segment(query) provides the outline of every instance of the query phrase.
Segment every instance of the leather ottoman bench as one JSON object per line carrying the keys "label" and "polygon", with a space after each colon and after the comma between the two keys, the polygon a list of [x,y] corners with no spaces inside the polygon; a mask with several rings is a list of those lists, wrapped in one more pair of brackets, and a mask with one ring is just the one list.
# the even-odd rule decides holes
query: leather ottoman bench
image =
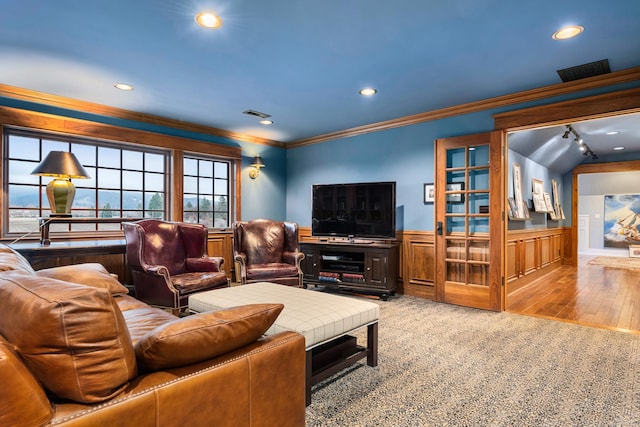
{"label": "leather ottoman bench", "polygon": [[[378,328],[379,306],[372,302],[310,290],[266,282],[250,284],[198,293],[189,297],[189,310],[194,313],[216,310],[247,304],[260,303],[284,303],[284,309],[266,334],[270,335],[283,331],[294,331],[304,335],[306,342],[306,401],[308,406],[311,398],[311,386],[366,357],[368,366],[377,367]],[[351,332],[367,326],[367,347],[358,346],[354,337],[349,336]]]}

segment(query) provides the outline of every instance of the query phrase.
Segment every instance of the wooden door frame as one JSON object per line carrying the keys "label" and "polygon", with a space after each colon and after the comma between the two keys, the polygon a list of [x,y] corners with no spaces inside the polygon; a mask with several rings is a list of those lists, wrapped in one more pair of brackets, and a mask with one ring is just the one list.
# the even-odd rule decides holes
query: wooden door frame
{"label": "wooden door frame", "polygon": [[[569,121],[582,121],[640,112],[640,88],[634,88],[598,95],[585,97],[541,106],[507,112],[494,115],[494,130],[502,130],[506,132],[563,124]],[[617,172],[632,169],[637,170],[640,165],[640,160],[630,162],[604,163],[581,165],[574,168],[572,182],[572,209],[570,234],[564,243],[565,264],[577,266],[578,258],[577,231],[577,206],[578,188],[577,183],[579,174],[613,171]]]}
{"label": "wooden door frame", "polygon": [[[440,302],[445,302],[497,311],[505,311],[505,271],[506,267],[505,258],[506,235],[505,204],[505,190],[506,177],[504,173],[505,167],[505,151],[506,133],[502,131],[491,131],[482,133],[435,139],[435,156],[436,174],[435,178],[436,200],[434,219],[436,231],[434,237],[435,265],[434,300]],[[445,141],[457,147],[464,147],[477,144],[479,137],[487,138],[490,149],[490,157],[489,167],[490,181],[489,190],[497,191],[499,195],[490,205],[490,223],[489,242],[490,248],[489,259],[490,265],[499,265],[498,275],[493,276],[494,280],[489,282],[486,306],[469,304],[470,300],[465,303],[459,298],[457,302],[448,300],[445,293],[446,272],[444,271],[446,263],[442,258],[446,252],[445,244],[437,230],[438,219],[442,219],[442,227],[446,228],[445,196],[446,180],[446,173],[438,173],[446,170],[446,152]],[[496,243],[493,238],[493,233],[498,233],[504,235]],[[470,299],[478,298],[481,293],[472,293],[468,295]],[[500,175],[500,179],[493,180],[496,175]]]}

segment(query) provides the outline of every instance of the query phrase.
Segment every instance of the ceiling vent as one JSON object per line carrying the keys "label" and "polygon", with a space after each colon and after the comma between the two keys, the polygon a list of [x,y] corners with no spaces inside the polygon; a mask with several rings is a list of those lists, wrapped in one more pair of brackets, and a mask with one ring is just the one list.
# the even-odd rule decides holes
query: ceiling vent
{"label": "ceiling vent", "polygon": [[557,71],[563,82],[567,82],[581,79],[609,73],[611,72],[607,58],[602,60],[593,62],[563,69]]}
{"label": "ceiling vent", "polygon": [[262,118],[263,119],[270,117],[271,117],[271,115],[253,110],[247,110],[242,113],[245,114],[250,115]]}

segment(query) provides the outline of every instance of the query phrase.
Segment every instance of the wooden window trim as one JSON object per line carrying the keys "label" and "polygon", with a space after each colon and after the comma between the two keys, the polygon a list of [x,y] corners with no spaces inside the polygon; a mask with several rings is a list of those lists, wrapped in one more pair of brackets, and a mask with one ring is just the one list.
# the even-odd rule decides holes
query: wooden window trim
{"label": "wooden window trim", "polygon": [[[241,217],[240,205],[241,183],[240,167],[242,156],[242,148],[150,132],[73,118],[3,106],[0,106],[0,133],[4,135],[3,129],[7,126],[32,129],[37,131],[58,133],[69,135],[163,148],[172,150],[171,178],[171,190],[172,190],[169,216],[175,220],[182,220],[182,171],[183,147],[188,147],[189,152],[224,158],[231,161],[236,171],[235,180],[235,208],[231,212],[236,221]],[[4,223],[7,222],[4,195],[0,193],[0,204],[3,212],[0,218],[0,229],[3,229]],[[5,161],[0,163],[0,176],[4,175]],[[2,148],[3,159],[6,148],[3,139]]]}

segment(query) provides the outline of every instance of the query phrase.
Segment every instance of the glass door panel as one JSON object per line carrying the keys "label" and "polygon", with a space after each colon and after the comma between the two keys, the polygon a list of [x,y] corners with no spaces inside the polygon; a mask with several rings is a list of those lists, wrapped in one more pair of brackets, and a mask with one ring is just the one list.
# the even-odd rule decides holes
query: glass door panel
{"label": "glass door panel", "polygon": [[444,163],[444,167],[437,167],[436,202],[436,221],[443,224],[442,233],[436,237],[436,262],[442,262],[443,268],[436,272],[436,298],[446,302],[483,308],[500,309],[501,302],[499,275],[501,271],[500,262],[492,266],[491,259],[501,259],[491,255],[493,250],[500,254],[502,244],[501,219],[501,211],[491,212],[492,206],[500,207],[500,180],[501,173],[499,167],[497,176],[492,176],[490,165],[492,161],[498,166],[501,162],[500,138],[496,138],[496,133],[482,135],[479,139],[487,143],[474,142],[468,137],[450,138],[437,141],[437,166]]}

